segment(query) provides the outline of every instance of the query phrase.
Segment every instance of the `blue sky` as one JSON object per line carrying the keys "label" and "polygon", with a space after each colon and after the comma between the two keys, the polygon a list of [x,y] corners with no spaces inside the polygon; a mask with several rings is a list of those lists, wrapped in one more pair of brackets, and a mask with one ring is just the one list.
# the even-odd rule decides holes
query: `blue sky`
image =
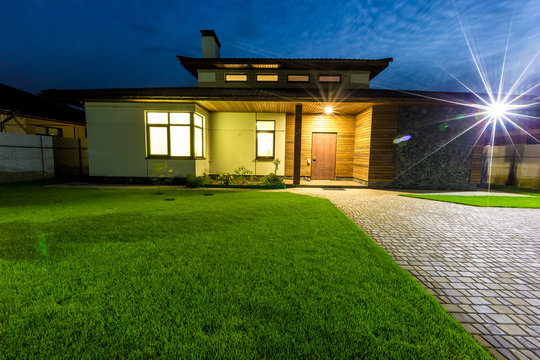
{"label": "blue sky", "polygon": [[[454,91],[464,89],[441,66],[477,91],[483,89],[460,26],[459,17],[474,49],[479,52],[482,65],[489,74],[491,82],[497,85],[507,39],[510,34],[505,76],[506,89],[517,78],[540,47],[540,0],[508,1],[487,0],[351,1],[324,0],[306,1],[241,1],[95,0],[91,1],[20,0],[1,2],[0,11],[3,15],[0,30],[2,53],[0,60],[0,82],[32,92],[52,88],[60,89],[134,87],[195,86],[195,80],[179,64],[175,55],[201,57],[200,29],[214,29],[222,44],[221,57],[368,58],[394,57],[394,62],[372,82],[372,87],[408,90],[437,90]],[[518,91],[540,82],[540,55],[532,64]]]}

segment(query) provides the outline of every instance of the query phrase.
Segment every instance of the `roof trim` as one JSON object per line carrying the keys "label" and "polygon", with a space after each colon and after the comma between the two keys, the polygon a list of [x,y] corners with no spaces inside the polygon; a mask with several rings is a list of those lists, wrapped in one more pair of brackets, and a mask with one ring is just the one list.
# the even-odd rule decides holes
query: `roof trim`
{"label": "roof trim", "polygon": [[277,64],[281,70],[291,69],[298,70],[345,70],[370,71],[370,81],[388,66],[390,62],[393,62],[393,58],[371,59],[345,59],[323,58],[308,58],[304,59],[292,58],[195,58],[177,55],[177,58],[180,62],[182,66],[196,78],[198,77],[197,69],[221,69],[216,65],[231,64]]}

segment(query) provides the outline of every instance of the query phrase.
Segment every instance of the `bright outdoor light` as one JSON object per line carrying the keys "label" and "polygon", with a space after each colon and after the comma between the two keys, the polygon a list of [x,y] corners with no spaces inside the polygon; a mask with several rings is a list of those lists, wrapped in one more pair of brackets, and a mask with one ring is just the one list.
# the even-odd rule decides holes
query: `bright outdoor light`
{"label": "bright outdoor light", "polygon": [[490,116],[491,117],[495,119],[499,119],[503,117],[509,109],[507,104],[500,102],[495,102],[491,104],[490,103],[488,111]]}
{"label": "bright outdoor light", "polygon": [[331,106],[327,106],[324,108],[324,112],[327,114],[332,114],[333,112],[333,107]]}

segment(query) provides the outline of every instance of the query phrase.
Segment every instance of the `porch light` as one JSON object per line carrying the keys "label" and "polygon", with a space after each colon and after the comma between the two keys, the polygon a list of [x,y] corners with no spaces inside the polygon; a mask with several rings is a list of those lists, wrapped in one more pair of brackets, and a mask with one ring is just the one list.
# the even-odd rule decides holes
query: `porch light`
{"label": "porch light", "polygon": [[333,107],[331,106],[327,106],[324,108],[324,112],[327,114],[332,114],[333,112]]}

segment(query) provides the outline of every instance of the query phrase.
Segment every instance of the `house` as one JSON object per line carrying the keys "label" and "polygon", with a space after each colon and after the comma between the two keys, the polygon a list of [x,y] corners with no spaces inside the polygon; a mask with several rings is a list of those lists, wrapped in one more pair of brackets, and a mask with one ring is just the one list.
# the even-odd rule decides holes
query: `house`
{"label": "house", "polygon": [[0,132],[23,134],[33,134],[80,139],[86,137],[85,132],[85,117],[83,111],[72,107],[63,105],[59,102],[47,99],[0,83]]}
{"label": "house", "polygon": [[178,56],[179,63],[197,79],[197,87],[74,90],[46,90],[41,93],[49,97],[77,102],[85,105],[88,137],[90,175],[96,177],[118,177],[130,180],[157,176],[163,164],[176,176],[229,173],[242,166],[261,176],[274,171],[273,159],[281,159],[277,174],[294,180],[297,185],[302,180],[352,180],[375,187],[467,188],[480,182],[484,136],[473,126],[476,121],[469,108],[451,104],[447,101],[475,101],[474,95],[464,93],[408,92],[370,89],[370,81],[393,62],[391,58],[373,60],[353,59],[302,59],[220,58],[221,45],[214,31],[202,30],[202,58]]}

